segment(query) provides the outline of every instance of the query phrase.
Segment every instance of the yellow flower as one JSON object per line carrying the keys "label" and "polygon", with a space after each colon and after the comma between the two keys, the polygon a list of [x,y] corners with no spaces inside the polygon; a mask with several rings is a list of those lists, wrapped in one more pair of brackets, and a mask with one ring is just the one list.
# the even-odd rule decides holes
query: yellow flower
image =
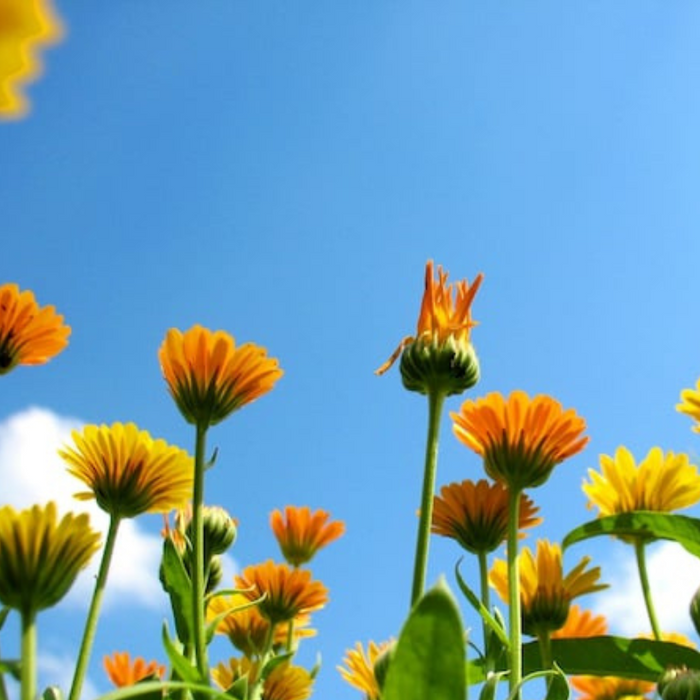
{"label": "yellow flower", "polygon": [[184,333],[176,329],[170,329],[159,351],[161,367],[171,394],[184,418],[192,424],[200,424],[206,427],[218,423],[231,413],[270,391],[283,373],[276,359],[268,358],[265,348],[249,343],[236,347],[233,337],[223,331],[214,332],[197,325]]}
{"label": "yellow flower", "polygon": [[284,515],[278,510],[273,510],[270,520],[271,527],[282,551],[283,556],[288,563],[296,567],[308,562],[313,558],[318,550],[340,537],[345,532],[345,526],[343,522],[337,521],[328,522],[330,514],[323,510],[312,511],[307,507],[286,506]]}
{"label": "yellow flower", "polygon": [[312,691],[313,679],[309,672],[303,668],[286,663],[282,663],[272,670],[265,680],[262,695],[262,700],[305,700],[311,696]]}
{"label": "yellow flower", "polygon": [[461,406],[460,411],[451,413],[454,434],[465,445],[483,457],[486,472],[491,478],[519,491],[525,488],[539,486],[545,482],[555,466],[583,449],[589,440],[581,435],[585,429],[585,421],[571,409],[564,411],[560,403],[546,395],[539,395],[531,399],[523,391],[513,391],[506,401],[497,391],[475,401],[468,400]]}
{"label": "yellow flower", "polygon": [[380,687],[374,672],[375,665],[380,656],[391,647],[391,642],[376,643],[370,640],[366,652],[360,641],[356,644],[354,649],[347,650],[343,662],[346,666],[338,666],[337,669],[345,681],[355,688],[363,692],[368,700],[379,700],[380,694]]}
{"label": "yellow flower", "polygon": [[22,93],[23,85],[41,74],[40,50],[46,45],[54,43],[60,39],[63,33],[60,21],[54,10],[50,0],[1,0],[0,5],[0,119],[12,119],[24,116],[28,110],[28,105]]}
{"label": "yellow flower", "polygon": [[621,446],[616,451],[614,456],[600,455],[601,474],[589,468],[590,483],[584,481],[583,490],[590,500],[588,506],[598,506],[600,517],[639,510],[667,512],[691,506],[700,500],[700,476],[695,465],[690,464],[686,454],[663,453],[659,447],[653,447],[638,466],[629,450]]}
{"label": "yellow flower", "polygon": [[416,335],[405,337],[391,356],[375,373],[381,375],[391,367],[398,357],[402,354],[401,369],[403,383],[407,389],[424,393],[437,388],[448,394],[460,393],[475,384],[479,375],[478,361],[470,341],[470,331],[476,324],[471,317],[471,305],[484,276],[479,274],[471,285],[465,279],[454,284],[447,284],[448,274],[438,265],[438,280],[434,276],[433,261],[427,261],[425,274],[425,288],[418,320]]}
{"label": "yellow flower", "polygon": [[[441,487],[440,496],[435,496],[432,523],[432,532],[455,540],[468,551],[476,554],[491,552],[506,540],[508,524],[508,490],[500,483],[490,484],[485,480],[473,481],[465,480],[460,483],[454,483]],[[519,530],[542,523],[542,519],[535,516],[539,509],[533,503],[530,498],[522,493],[520,501]]]}
{"label": "yellow flower", "polygon": [[166,671],[166,667],[153,660],[147,663],[142,657],[135,657],[132,663],[128,652],[114,652],[112,656],[104,656],[103,663],[106,672],[111,682],[117,687],[124,687],[134,685],[144,679],[153,677],[154,678],[162,679]]}
{"label": "yellow flower", "polygon": [[221,662],[211,671],[212,678],[217,686],[223,690],[227,690],[238,680],[247,675],[249,683],[255,682],[258,674],[258,662],[255,662],[246,657],[241,658],[231,657],[227,663]]}
{"label": "yellow flower", "polygon": [[275,564],[271,559],[264,563],[247,567],[241,574],[235,577],[236,586],[248,600],[256,600],[264,594],[264,598],[258,605],[258,610],[263,617],[273,624],[292,620],[300,614],[313,612],[324,607],[328,599],[328,591],[320,582],[311,580],[311,574],[308,570],[291,569],[285,564]]}
{"label": "yellow flower", "polygon": [[111,426],[86,425],[82,433],[74,431],[72,435],[76,448],[68,448],[59,451],[60,456],[70,465],[68,471],[86,484],[90,490],[75,495],[80,500],[95,499],[100,508],[115,517],[128,518],[147,512],[165,512],[185,505],[192,494],[193,472],[193,460],[184,450],[167,444],[163,439],[153,440],[147,431],[141,431],[132,423],[127,424],[115,423]]}
{"label": "yellow flower", "polygon": [[580,694],[577,700],[647,700],[649,694],[655,689],[655,684],[645,681],[621,678],[609,677],[577,676],[571,678],[571,684]]}
{"label": "yellow flower", "polygon": [[51,502],[44,507],[36,506],[18,513],[10,506],[0,507],[0,602],[25,614],[33,614],[40,610],[57,604],[69,590],[78,574],[88,563],[100,545],[100,534],[90,529],[89,518],[86,514],[78,515],[70,513],[58,521],[56,504]]}
{"label": "yellow flower", "polygon": [[684,389],[681,393],[681,403],[676,405],[677,411],[688,415],[696,421],[696,425],[692,428],[694,432],[700,432],[700,378],[696,384],[696,389]]}
{"label": "yellow flower", "polygon": [[551,635],[551,639],[560,638],[584,638],[604,635],[607,634],[607,621],[604,616],[595,614],[588,610],[583,611],[579,605],[572,605],[569,610],[569,614],[563,627],[555,631]]}
{"label": "yellow flower", "polygon": [[[561,547],[557,544],[553,544],[546,540],[538,540],[536,559],[528,547],[524,547],[519,555],[520,594],[522,610],[522,626],[525,633],[536,637],[542,632],[552,632],[562,627],[567,620],[570,603],[573,599],[588,593],[604,589],[608,585],[596,583],[600,576],[600,568],[596,567],[586,570],[591,557],[584,557],[575,568],[563,576]],[[507,563],[502,560],[496,560],[489,575],[490,582],[504,601],[508,601]]]}
{"label": "yellow flower", "polygon": [[[60,352],[67,346],[71,328],[63,323],[63,316],[57,315],[53,306],[39,307],[32,292],[27,290],[21,292],[16,284],[5,284],[0,286],[0,375],[8,372],[18,365],[36,365],[43,364]],[[2,24],[3,7],[0,3],[0,32]],[[31,5],[31,0],[26,1]]]}

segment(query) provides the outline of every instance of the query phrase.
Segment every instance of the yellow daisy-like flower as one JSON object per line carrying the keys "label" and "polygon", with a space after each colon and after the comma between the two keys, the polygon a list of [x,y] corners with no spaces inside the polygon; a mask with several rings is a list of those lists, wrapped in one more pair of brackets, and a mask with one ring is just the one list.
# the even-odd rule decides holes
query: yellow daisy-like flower
{"label": "yellow daisy-like flower", "polygon": [[579,605],[571,605],[566,621],[563,627],[555,631],[551,635],[551,639],[560,638],[584,638],[605,635],[608,629],[606,617],[596,614],[588,610],[583,610]]}
{"label": "yellow daisy-like flower", "polygon": [[[574,598],[606,588],[606,584],[596,583],[600,577],[600,567],[585,570],[590,561],[590,557],[584,557],[575,568],[564,577],[563,573],[561,547],[557,544],[553,544],[546,540],[538,540],[536,558],[528,548],[524,547],[519,555],[520,594],[522,610],[522,626],[525,633],[535,636],[543,632],[549,633],[561,628],[567,620],[570,603]],[[504,601],[508,603],[508,590],[507,563],[502,560],[496,560],[489,575],[489,581]]]}
{"label": "yellow daisy-like flower", "polygon": [[539,486],[545,482],[556,465],[581,451],[589,441],[582,434],[586,427],[585,422],[573,409],[564,410],[559,402],[546,395],[538,395],[531,399],[524,391],[513,391],[506,401],[500,393],[495,392],[477,400],[464,402],[459,411],[450,414],[454,422],[453,432],[462,443],[483,457],[486,472],[491,478],[519,491],[526,488]]}
{"label": "yellow daisy-like flower", "polygon": [[280,510],[274,510],[271,515],[270,524],[286,561],[293,566],[297,567],[308,562],[314,557],[318,550],[340,537],[345,531],[345,526],[343,522],[337,521],[328,522],[330,514],[323,510],[312,511],[307,507],[286,506],[284,516]]}
{"label": "yellow daisy-like flower", "polygon": [[380,686],[375,673],[375,665],[382,655],[389,650],[393,643],[389,641],[378,644],[370,640],[366,652],[360,641],[356,644],[354,649],[347,650],[343,660],[344,666],[338,666],[337,669],[344,680],[353,687],[364,693],[367,700],[380,700]]}
{"label": "yellow daisy-like flower", "polygon": [[655,684],[650,682],[630,679],[610,677],[577,676],[571,678],[571,684],[579,693],[578,700],[648,700],[648,696],[655,688]]}
{"label": "yellow daisy-like flower", "polygon": [[259,663],[246,657],[240,658],[232,657],[226,662],[221,662],[211,670],[211,675],[214,682],[217,686],[223,690],[228,690],[236,681],[247,675],[250,684],[256,681],[259,670]]}
{"label": "yellow daisy-like flower", "polygon": [[313,679],[310,673],[304,668],[287,663],[283,663],[274,668],[264,682],[262,700],[305,700],[311,696],[313,683]]}
{"label": "yellow daisy-like flower", "polygon": [[0,5],[0,119],[15,119],[24,116],[28,111],[28,104],[22,92],[24,84],[39,76],[41,72],[40,50],[45,46],[57,42],[63,35],[62,26],[50,0],[1,0]]}
{"label": "yellow daisy-like flower", "polygon": [[125,424],[115,423],[111,426],[87,425],[81,433],[76,430],[72,434],[76,449],[69,447],[58,452],[69,465],[68,471],[86,484],[91,490],[76,494],[76,498],[83,500],[95,499],[100,508],[115,517],[130,518],[146,512],[164,512],[184,506],[192,494],[193,472],[193,461],[186,451],[168,444],[162,439],[154,440],[148,432],[139,430],[133,423]]}
{"label": "yellow daisy-like flower", "polygon": [[616,451],[614,456],[600,455],[601,474],[589,468],[588,475],[592,482],[584,482],[582,489],[589,499],[588,507],[598,506],[600,516],[605,516],[641,510],[663,512],[668,512],[690,506],[700,501],[700,476],[695,465],[690,464],[687,454],[676,454],[670,451],[665,453],[658,447],[652,448],[644,459],[637,465],[630,451],[621,445]]}
{"label": "yellow daisy-like flower", "polygon": [[[63,350],[67,346],[71,328],[63,323],[63,316],[57,314],[53,306],[39,307],[32,292],[27,290],[21,292],[16,284],[5,284],[0,287],[0,375],[7,373],[18,365],[38,365],[43,364]],[[2,4],[0,4],[0,28],[2,24]],[[31,0],[26,1],[31,5]]]}
{"label": "yellow daisy-like flower", "polygon": [[[452,538],[468,551],[476,554],[492,552],[507,539],[508,521],[508,492],[506,487],[499,483],[490,484],[485,480],[473,481],[465,480],[460,483],[453,483],[442,487],[439,496],[435,496],[432,521],[432,533]],[[543,521],[535,515],[539,511],[530,498],[522,494],[520,500],[519,529],[534,527]]]}
{"label": "yellow daisy-like flower", "polygon": [[694,432],[700,433],[700,378],[696,384],[696,389],[684,389],[681,393],[681,403],[676,405],[676,410],[689,416],[695,420],[696,424],[692,428]]}
{"label": "yellow daisy-like flower", "polygon": [[270,391],[283,373],[276,359],[268,358],[265,348],[249,343],[236,347],[233,337],[224,331],[213,332],[197,325],[184,333],[176,329],[170,329],[159,351],[161,368],[171,394],[184,418],[190,423],[207,427],[221,421],[231,413]]}
{"label": "yellow daisy-like flower", "polygon": [[257,606],[262,616],[273,624],[292,620],[300,614],[313,612],[324,607],[328,599],[328,591],[320,582],[311,580],[311,574],[308,570],[291,569],[285,564],[276,564],[271,559],[263,563],[247,567],[241,574],[235,577],[236,587],[242,590],[244,596],[250,600],[256,600],[264,594],[264,598]]}
{"label": "yellow daisy-like flower", "polygon": [[90,528],[89,518],[86,514],[76,515],[71,512],[58,521],[56,504],[52,502],[43,507],[37,506],[19,512],[10,506],[0,507],[0,603],[29,615],[58,603],[68,592],[78,574],[88,563],[100,546],[100,535]]}
{"label": "yellow daisy-like flower", "polygon": [[106,672],[111,682],[117,687],[125,687],[134,685],[145,678],[162,679],[166,671],[166,667],[154,660],[147,662],[141,657],[135,657],[132,661],[128,652],[114,652],[112,656],[104,656],[103,663]]}
{"label": "yellow daisy-like flower", "polygon": [[436,280],[432,261],[427,261],[425,275],[425,287],[415,335],[405,337],[387,361],[375,373],[380,375],[386,372],[401,354],[401,372],[404,385],[407,389],[424,393],[437,388],[449,395],[459,393],[475,384],[479,376],[478,360],[470,341],[470,331],[476,324],[471,317],[471,306],[484,276],[479,274],[471,285],[465,279],[454,284],[447,284],[448,274],[438,265]]}

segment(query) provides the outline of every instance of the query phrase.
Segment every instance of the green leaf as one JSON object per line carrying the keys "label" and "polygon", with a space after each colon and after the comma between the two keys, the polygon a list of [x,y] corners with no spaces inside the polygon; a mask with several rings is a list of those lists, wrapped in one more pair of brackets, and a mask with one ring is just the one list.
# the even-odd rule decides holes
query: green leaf
{"label": "green leaf", "polygon": [[494,700],[497,687],[500,681],[507,677],[508,672],[502,672],[498,673],[489,673],[483,685],[480,693],[479,700]]}
{"label": "green leaf", "polygon": [[3,607],[0,611],[0,628],[1,630],[11,610],[11,608],[7,607]]}
{"label": "green leaf", "polygon": [[457,603],[442,582],[422,596],[409,615],[400,635],[388,671],[382,694],[382,700],[464,700],[466,685],[465,662],[465,635]]}
{"label": "green leaf", "polygon": [[696,556],[700,557],[700,520],[686,516],[674,514],[645,511],[635,511],[633,512],[603,517],[579,526],[567,534],[562,543],[564,550],[571,545],[596,536],[607,535],[634,537],[640,537],[651,540],[656,539],[663,539],[675,541],[682,545],[687,551]]}
{"label": "green leaf", "polygon": [[566,676],[555,662],[554,669],[549,673],[551,674],[546,697],[545,700],[568,700],[570,696],[570,687]]}
{"label": "green leaf", "polygon": [[19,681],[21,676],[21,664],[20,660],[14,659],[4,659],[0,661],[0,674],[9,673],[15,680]]}
{"label": "green leaf", "polygon": [[161,579],[164,587],[170,598],[178,638],[185,645],[189,644],[194,639],[193,630],[194,626],[192,614],[192,585],[190,577],[187,572],[181,556],[170,538],[166,538],[164,542],[161,570]]}
{"label": "green leaf", "polygon": [[198,670],[187,657],[185,657],[175,643],[171,639],[168,630],[167,623],[164,622],[162,630],[162,637],[163,645],[173,669],[180,679],[192,684],[206,683],[208,679],[203,679],[200,675]]}

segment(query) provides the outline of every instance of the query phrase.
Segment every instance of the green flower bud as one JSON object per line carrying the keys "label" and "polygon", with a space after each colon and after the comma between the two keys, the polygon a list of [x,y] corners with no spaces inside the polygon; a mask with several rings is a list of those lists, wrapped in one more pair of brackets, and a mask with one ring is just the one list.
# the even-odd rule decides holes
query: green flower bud
{"label": "green flower bud", "polygon": [[220,583],[223,577],[223,567],[219,556],[214,556],[209,563],[208,575],[205,586],[205,594],[208,594],[214,591]]}
{"label": "green flower bud", "polygon": [[698,588],[693,597],[691,601],[690,608],[690,616],[696,630],[700,635],[700,588]]}
{"label": "green flower bud", "polygon": [[686,667],[668,669],[659,680],[657,688],[662,700],[700,700],[700,671],[689,669]]}

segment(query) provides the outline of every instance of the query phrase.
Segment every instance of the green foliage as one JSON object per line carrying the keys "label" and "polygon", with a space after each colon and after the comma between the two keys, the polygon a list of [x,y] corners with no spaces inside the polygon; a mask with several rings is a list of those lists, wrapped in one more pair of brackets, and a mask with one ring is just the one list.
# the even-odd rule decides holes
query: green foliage
{"label": "green foliage", "polygon": [[194,624],[192,614],[192,583],[181,556],[170,537],[166,537],[164,541],[162,562],[160,575],[162,584],[170,598],[178,638],[185,645],[190,644],[194,638],[193,634]]}

